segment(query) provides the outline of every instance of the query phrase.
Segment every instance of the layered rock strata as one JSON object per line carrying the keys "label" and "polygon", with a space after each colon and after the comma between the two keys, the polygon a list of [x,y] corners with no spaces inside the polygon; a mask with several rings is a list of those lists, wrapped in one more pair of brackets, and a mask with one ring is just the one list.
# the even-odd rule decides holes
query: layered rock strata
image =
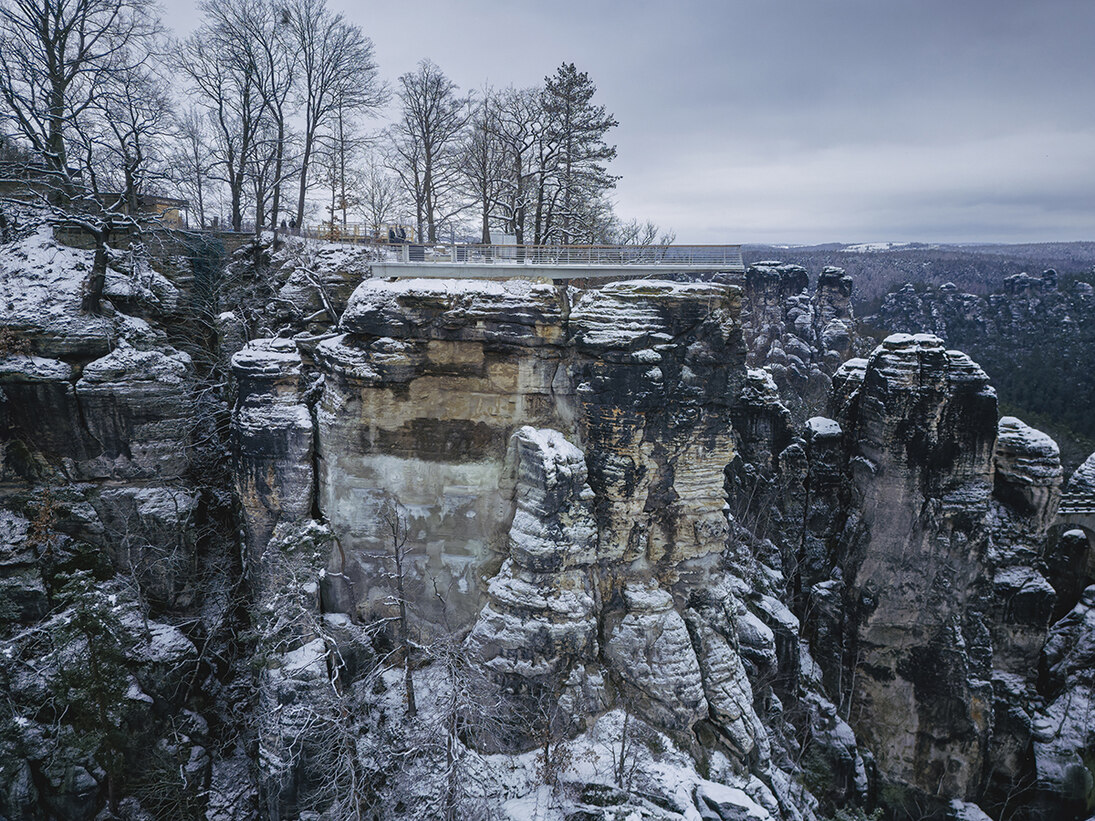
{"label": "layered rock strata", "polygon": [[[874,753],[880,775],[892,783],[913,788],[929,804],[932,796],[958,797],[1000,814],[1017,792],[1030,793],[1045,685],[1038,673],[1042,650],[1055,615],[1055,558],[1047,552],[1061,494],[1062,472],[1058,447],[1048,436],[1009,416],[996,420],[995,395],[983,371],[963,354],[948,350],[936,336],[891,335],[868,359],[850,359],[834,374],[830,410],[834,418],[809,419],[801,438],[788,444],[765,474],[775,508],[755,529],[777,541],[792,587],[790,601],[805,618],[804,631],[821,666],[820,676],[863,743]],[[732,506],[742,486],[728,480]]]}
{"label": "layered rock strata", "polygon": [[195,559],[206,503],[191,476],[196,427],[194,362],[147,320],[176,315],[180,293],[135,253],[110,253],[101,313],[81,310],[84,282],[91,269],[92,253],[58,245],[45,223],[0,247],[0,301],[5,307],[0,334],[0,635],[0,671],[8,709],[0,720],[0,815],[15,818],[94,818],[111,792],[120,799],[127,773],[154,771],[167,756],[180,755],[171,772],[181,789],[201,789],[210,763],[206,721],[184,707],[184,694],[200,670],[198,650],[188,634],[171,623],[175,614],[195,604],[200,586]]}
{"label": "layered rock strata", "polygon": [[317,463],[320,506],[346,551],[330,569],[338,583],[327,594],[367,612],[391,592],[375,581],[387,574],[392,548],[380,512],[387,504],[400,510],[416,548],[407,581],[422,618],[435,624],[470,624],[482,603],[482,577],[495,571],[506,554],[514,480],[506,475],[506,455],[512,433],[523,424],[565,430],[574,416],[573,395],[563,363],[565,300],[558,287],[528,283],[471,283],[436,280],[408,280],[392,283],[367,281],[356,291],[342,320],[343,333],[318,345],[314,357],[326,384],[317,408]]}
{"label": "layered rock strata", "polygon": [[599,650],[598,625],[595,610],[596,580],[592,569],[597,557],[597,531],[583,453],[558,432],[523,426],[512,436],[510,458],[517,471],[515,491],[516,508],[508,537],[508,557],[488,585],[486,601],[466,642],[469,651],[510,692],[527,694],[532,698],[568,705],[554,721],[565,729],[579,728],[588,717],[603,711],[607,701],[604,678],[595,668]]}
{"label": "layered rock strata", "polygon": [[[253,343],[235,359],[241,387],[238,417],[246,507],[258,543],[278,516],[306,519],[312,464],[318,491],[313,508],[331,527],[321,607],[365,619],[392,613],[395,543],[386,516],[406,523],[408,549],[402,573],[417,635],[467,630],[464,649],[506,693],[513,714],[545,716],[552,733],[585,733],[614,708],[633,713],[730,781],[744,773],[760,780],[754,799],[787,818],[802,810],[785,777],[801,754],[832,779],[823,794],[831,806],[868,797],[872,772],[944,814],[954,798],[968,815],[979,803],[993,811],[1033,777],[1033,745],[1043,743],[1038,657],[1056,605],[1050,564],[1041,559],[1060,495],[1060,458],[1051,440],[1013,417],[997,421],[995,394],[979,366],[930,335],[892,335],[866,359],[852,359],[848,279],[838,270],[825,270],[812,297],[803,271],[759,265],[746,276],[746,333],[758,368],[747,369],[739,290],[721,283],[627,282],[584,291],[528,282],[367,281],[351,297],[337,335],[301,348],[285,341]],[[290,423],[251,425],[277,433],[278,446],[247,445],[248,403]],[[528,726],[507,736],[507,749],[538,743]],[[790,390],[810,393],[795,413],[784,404]],[[317,398],[311,434],[305,421],[311,398]],[[787,729],[793,724],[809,739],[805,749]],[[829,416],[815,415],[825,393]],[[875,756],[861,755],[857,734]]]}
{"label": "layered rock strata", "polygon": [[842,269],[828,266],[818,275],[813,292],[809,291],[809,274],[800,266],[765,260],[751,265],[744,276],[744,298],[742,319],[750,367],[764,367],[772,375],[782,400],[799,424],[824,408],[833,372],[854,353],[855,325],[851,306],[852,280]]}
{"label": "layered rock strata", "polygon": [[[859,518],[839,561],[847,584],[845,599],[855,630],[850,660],[855,679],[849,693],[853,722],[887,775],[925,790],[966,798],[978,785],[988,739],[992,697],[987,659],[965,651],[984,627],[977,598],[985,536],[982,523],[992,487],[992,455],[996,422],[996,398],[985,374],[965,355],[946,350],[936,337],[894,335],[873,354],[850,403],[839,419],[849,441],[850,470]],[[915,704],[915,721],[907,712]]]}
{"label": "layered rock strata", "polygon": [[[392,501],[407,512],[411,533],[428,540],[412,574],[422,603],[434,587],[444,591],[450,618],[470,623],[482,602],[483,576],[492,574],[506,556],[514,478],[505,472],[509,436],[523,424],[567,432],[587,453],[590,485],[597,496],[598,556],[600,562],[672,562],[721,550],[726,535],[721,474],[706,467],[730,461],[733,445],[729,416],[741,356],[737,289],[718,284],[619,283],[571,297],[555,286],[516,281],[504,283],[413,280],[394,283],[364,283],[354,295],[341,324],[345,334],[319,344],[315,359],[327,383],[317,410],[320,503],[347,550],[348,568],[337,568],[363,592],[386,565],[390,547],[376,525],[381,506]],[[424,607],[426,617],[440,623],[443,614]]]}
{"label": "layered rock strata", "polygon": [[[1095,379],[1087,365],[1095,355],[1095,292],[1087,281],[1059,282],[1056,272],[1049,270],[1040,275],[1016,274],[1005,279],[1001,292],[985,295],[963,293],[953,284],[918,289],[910,284],[886,296],[877,314],[866,320],[873,325],[894,332],[929,332],[973,356],[990,376],[1004,404],[1052,421],[1067,466],[1073,467],[1087,455],[1088,443],[1095,430],[1089,409],[1095,401]],[[1076,433],[1082,435],[1078,443],[1073,441]]]}
{"label": "layered rock strata", "polygon": [[[339,335],[319,343],[313,359],[324,384],[316,407],[315,452],[320,508],[334,536],[323,583],[324,607],[366,617],[389,612],[393,595],[394,547],[385,516],[405,522],[408,543],[403,582],[418,634],[469,627],[465,647],[508,693],[514,714],[536,712],[537,699],[559,705],[557,730],[578,732],[614,706],[623,706],[688,746],[698,743],[736,771],[763,774],[757,793],[795,817],[789,784],[772,762],[772,743],[758,713],[769,680],[783,661],[798,663],[797,620],[754,579],[769,577],[745,551],[731,559],[723,470],[735,457],[734,417],[746,384],[738,288],[718,283],[621,282],[585,292],[520,281],[502,283],[413,280],[362,283],[349,302]],[[238,354],[234,364],[241,377],[240,434],[250,395],[265,395],[297,404],[296,362],[286,343],[262,342]],[[259,464],[281,489],[294,483],[290,469],[241,461],[251,475]],[[268,526],[266,496],[251,494],[260,503],[246,508],[253,527]],[[770,424],[759,409],[748,439],[759,450]],[[302,477],[306,448],[297,456]]]}
{"label": "layered rock strata", "polygon": [[240,501],[246,513],[249,548],[256,559],[280,521],[294,522],[311,516],[314,496],[313,423],[311,411],[305,401],[305,388],[301,356],[293,339],[272,339],[253,342],[232,357],[231,363],[237,386],[237,404],[233,417],[233,426],[238,446],[234,474]]}
{"label": "layered rock strata", "polygon": [[1095,723],[1091,721],[1095,705],[1095,585],[1085,590],[1076,606],[1054,626],[1045,645],[1044,656],[1049,682],[1045,710],[1038,716],[1034,731],[1035,787],[1048,813],[1058,812],[1065,817],[1082,817],[1092,810],[1095,779],[1092,762],[1095,751]]}

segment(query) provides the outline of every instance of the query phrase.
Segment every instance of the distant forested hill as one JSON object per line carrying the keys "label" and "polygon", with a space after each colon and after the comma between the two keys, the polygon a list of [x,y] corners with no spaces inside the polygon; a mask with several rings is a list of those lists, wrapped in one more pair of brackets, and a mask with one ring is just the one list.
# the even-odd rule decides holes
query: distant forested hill
{"label": "distant forested hill", "polygon": [[778,260],[805,266],[813,278],[826,265],[842,267],[855,281],[854,300],[860,313],[872,313],[878,309],[883,296],[908,282],[936,285],[952,282],[962,291],[975,294],[987,294],[999,289],[1007,276],[1022,272],[1037,274],[1048,268],[1056,269],[1062,282],[1074,277],[1090,279],[1095,261],[1095,242],[1057,242],[1029,244],[941,245],[912,244],[889,246],[832,244],[796,247],[747,245],[742,249],[745,265],[762,260]]}
{"label": "distant forested hill", "polygon": [[1016,415],[1053,436],[1062,448],[1062,461],[1072,469],[1095,449],[1095,291],[1091,285],[1073,280],[1059,281],[1051,276],[1011,276],[996,293],[985,296],[963,293],[955,288],[920,285],[902,288],[886,296],[876,314],[865,317],[859,328],[878,337],[887,332],[933,332],[949,344],[969,354],[985,369],[998,392],[1002,413]]}

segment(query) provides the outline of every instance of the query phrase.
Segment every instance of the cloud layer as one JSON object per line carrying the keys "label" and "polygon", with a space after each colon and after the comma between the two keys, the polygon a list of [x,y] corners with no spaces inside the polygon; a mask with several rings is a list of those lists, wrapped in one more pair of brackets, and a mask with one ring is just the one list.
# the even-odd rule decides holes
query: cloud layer
{"label": "cloud layer", "polygon": [[[681,242],[942,241],[1029,241],[1095,238],[1095,53],[1095,4],[1087,0],[946,0],[715,0],[684,2],[561,0],[548,3],[422,0],[410,5],[329,0],[374,39],[383,76],[392,79],[429,56],[464,88],[534,84],[564,61],[573,61],[598,83],[598,97],[621,121],[614,138],[619,146],[617,208],[623,217],[649,218],[675,229]],[[194,25],[197,9],[183,2],[168,10],[168,22],[183,32]]]}

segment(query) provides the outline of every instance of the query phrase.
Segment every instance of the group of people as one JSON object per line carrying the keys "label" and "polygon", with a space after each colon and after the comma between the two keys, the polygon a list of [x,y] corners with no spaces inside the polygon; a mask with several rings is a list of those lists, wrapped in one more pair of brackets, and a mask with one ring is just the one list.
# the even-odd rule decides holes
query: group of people
{"label": "group of people", "polygon": [[[388,231],[388,242],[394,244],[400,243],[404,244],[408,242],[407,229],[402,226],[389,226]],[[284,234],[299,235],[299,230],[296,218],[292,218],[287,221],[283,218],[280,223],[280,232]],[[216,226],[216,218],[214,218],[214,229]]]}

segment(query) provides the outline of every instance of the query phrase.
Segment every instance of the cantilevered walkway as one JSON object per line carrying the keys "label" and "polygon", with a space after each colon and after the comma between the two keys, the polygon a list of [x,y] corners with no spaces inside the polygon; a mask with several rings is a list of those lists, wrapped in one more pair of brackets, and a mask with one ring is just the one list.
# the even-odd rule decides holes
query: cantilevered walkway
{"label": "cantilevered walkway", "polygon": [[707,272],[740,273],[744,271],[740,245],[660,245],[638,246],[576,245],[503,245],[441,244],[431,245],[398,244],[387,246],[384,258],[371,264],[374,277],[496,278],[519,277],[560,279],[582,279],[612,277],[628,277]]}
{"label": "cantilevered walkway", "polygon": [[1088,539],[1089,546],[1095,550],[1095,494],[1088,492],[1067,492],[1062,495],[1059,505],[1056,524],[1083,530]]}

